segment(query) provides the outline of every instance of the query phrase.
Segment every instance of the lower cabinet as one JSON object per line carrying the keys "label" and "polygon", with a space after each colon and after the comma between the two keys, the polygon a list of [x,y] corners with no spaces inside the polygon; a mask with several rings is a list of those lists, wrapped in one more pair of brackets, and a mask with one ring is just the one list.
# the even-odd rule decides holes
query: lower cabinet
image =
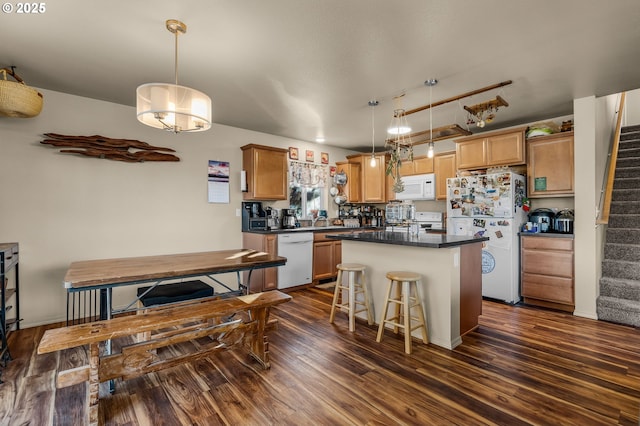
{"label": "lower cabinet", "polygon": [[539,235],[537,236],[521,236],[521,261],[522,269],[521,273],[522,293],[525,303],[573,312],[574,308],[574,251],[573,238],[557,237],[547,237]]}
{"label": "lower cabinet", "polygon": [[[277,273],[278,267],[271,268],[256,269],[251,272],[251,282],[247,282],[249,276],[249,272],[243,272],[243,283],[249,287],[249,292],[254,293],[277,289],[278,276]],[[265,252],[271,254],[277,254],[277,234],[260,234],[243,232],[243,249],[250,249]]]}
{"label": "lower cabinet", "polygon": [[336,267],[342,260],[341,241],[328,239],[326,237],[327,233],[317,233],[314,235],[313,258],[313,281],[315,285],[321,280],[337,277],[337,271]]}
{"label": "lower cabinet", "polygon": [[[313,285],[318,284],[320,280],[329,279],[337,277],[337,271],[336,266],[342,262],[342,241],[327,238],[326,235],[348,232],[354,232],[353,230],[345,231],[340,230],[334,231],[318,232],[314,232],[313,257]],[[278,275],[278,267],[273,268],[257,269],[251,273],[251,282],[247,283],[249,272],[243,272],[243,283],[249,287],[249,292],[254,293],[277,289]],[[277,254],[277,234],[266,234],[243,232],[243,248]]]}

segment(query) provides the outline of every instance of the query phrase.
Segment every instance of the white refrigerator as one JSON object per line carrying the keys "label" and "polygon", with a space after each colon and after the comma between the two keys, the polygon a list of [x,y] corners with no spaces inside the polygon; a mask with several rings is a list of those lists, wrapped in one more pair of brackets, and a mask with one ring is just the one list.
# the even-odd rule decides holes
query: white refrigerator
{"label": "white refrigerator", "polygon": [[528,216],[523,209],[523,203],[526,196],[526,180],[523,176],[509,172],[451,178],[447,179],[447,234],[471,236],[476,235],[486,236],[490,239],[483,243],[482,256],[482,296],[500,300],[510,303],[518,303],[520,299],[520,258],[518,233]]}

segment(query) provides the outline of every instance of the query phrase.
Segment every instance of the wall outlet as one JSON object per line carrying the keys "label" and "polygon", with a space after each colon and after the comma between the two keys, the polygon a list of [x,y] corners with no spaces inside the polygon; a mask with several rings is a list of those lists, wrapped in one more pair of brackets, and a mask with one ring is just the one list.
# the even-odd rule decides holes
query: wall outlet
{"label": "wall outlet", "polygon": [[238,208],[236,210],[236,217],[240,217],[241,215],[241,210],[242,209]]}

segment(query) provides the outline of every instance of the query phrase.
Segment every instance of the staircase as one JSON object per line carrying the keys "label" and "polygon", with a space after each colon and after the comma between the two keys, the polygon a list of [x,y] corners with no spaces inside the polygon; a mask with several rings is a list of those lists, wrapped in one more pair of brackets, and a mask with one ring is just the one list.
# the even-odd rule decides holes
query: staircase
{"label": "staircase", "polygon": [[640,125],[621,128],[621,132],[609,220],[607,231],[600,283],[600,295],[597,301],[598,319],[640,327]]}

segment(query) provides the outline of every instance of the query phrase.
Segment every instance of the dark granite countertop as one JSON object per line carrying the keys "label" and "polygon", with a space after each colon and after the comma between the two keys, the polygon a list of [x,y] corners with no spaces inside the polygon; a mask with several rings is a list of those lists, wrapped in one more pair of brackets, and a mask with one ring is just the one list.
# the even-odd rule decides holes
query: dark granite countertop
{"label": "dark granite countertop", "polygon": [[385,228],[368,226],[362,227],[355,227],[333,226],[317,226],[315,227],[303,227],[288,229],[259,230],[241,231],[244,232],[260,234],[278,234],[287,233],[310,232],[316,233],[323,232],[325,233],[330,232],[356,232],[382,230]]}
{"label": "dark granite countertop", "polygon": [[530,232],[519,232],[519,236],[541,237],[554,238],[565,238],[574,239],[574,234],[565,233],[553,232],[536,233]]}
{"label": "dark granite countertop", "polygon": [[429,233],[423,233],[415,236],[405,233],[379,231],[375,232],[367,232],[327,235],[327,238],[356,241],[397,245],[412,246],[430,248],[449,248],[466,244],[476,243],[489,240],[489,237],[477,237],[455,236],[443,234]]}

